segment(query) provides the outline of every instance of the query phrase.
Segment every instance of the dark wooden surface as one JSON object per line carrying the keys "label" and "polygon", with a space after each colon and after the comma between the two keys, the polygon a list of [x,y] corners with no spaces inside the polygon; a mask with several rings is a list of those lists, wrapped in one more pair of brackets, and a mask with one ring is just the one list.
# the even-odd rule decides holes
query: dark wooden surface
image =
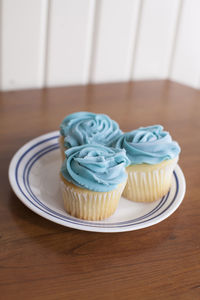
{"label": "dark wooden surface", "polygon": [[[0,231],[0,299],[126,299],[200,299],[200,91],[167,81],[127,83],[97,85],[86,87],[77,87],[57,88],[11,92],[0,93]],[[107,234],[79,231],[58,225],[46,220],[32,212],[19,201],[10,188],[7,175],[9,162],[13,155],[24,143],[37,136],[57,129],[64,116],[72,112],[83,110],[106,113],[118,122],[123,130],[129,130],[142,126],[161,123],[181,145],[182,151],[179,163],[186,177],[187,189],[183,203],[173,215],[159,224],[142,230],[123,233]]]}

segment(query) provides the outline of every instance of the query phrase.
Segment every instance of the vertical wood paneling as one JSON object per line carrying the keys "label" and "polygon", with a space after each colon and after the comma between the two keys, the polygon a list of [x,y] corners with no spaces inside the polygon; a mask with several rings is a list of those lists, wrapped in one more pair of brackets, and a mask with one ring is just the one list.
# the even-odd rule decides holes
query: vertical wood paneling
{"label": "vertical wood paneling", "polygon": [[199,13],[200,9],[200,0],[194,0],[70,0],[0,0],[0,90],[7,90],[36,87],[61,85],[82,84],[93,82],[125,81],[132,79],[159,79],[168,78],[200,89],[200,36],[198,32],[200,25]]}
{"label": "vertical wood paneling", "polygon": [[137,41],[135,58],[134,62],[133,67],[132,79],[161,78],[166,78],[168,75],[169,66],[171,57],[176,27],[176,23],[178,15],[178,11],[180,3],[180,0],[142,0],[142,10],[140,23],[140,27],[137,34],[138,34]]}
{"label": "vertical wood paneling", "polygon": [[1,85],[2,89],[15,89],[33,87],[42,87],[43,81],[44,59],[46,22],[47,0],[20,0],[16,1],[8,0],[2,0],[1,41]]}
{"label": "vertical wood paneling", "polygon": [[136,28],[137,26],[137,20],[139,5],[140,1],[136,0],[99,0],[98,5],[98,15],[97,13],[98,20],[95,37],[95,43],[90,78],[92,82],[115,81],[126,80],[130,80],[130,75],[134,45]]}
{"label": "vertical wood paneling", "polygon": [[200,32],[199,34],[200,26],[200,0],[184,0],[183,3],[182,10],[180,18],[180,22],[178,30],[177,35],[175,50],[172,62],[172,66],[170,76],[171,79],[182,83],[190,85],[197,88],[200,88]]}
{"label": "vertical wood paneling", "polygon": [[64,85],[86,83],[88,79],[89,62],[91,45],[93,20],[95,1],[93,0],[52,0],[50,8],[50,21],[47,60],[47,67],[46,82],[48,86],[53,85]]}

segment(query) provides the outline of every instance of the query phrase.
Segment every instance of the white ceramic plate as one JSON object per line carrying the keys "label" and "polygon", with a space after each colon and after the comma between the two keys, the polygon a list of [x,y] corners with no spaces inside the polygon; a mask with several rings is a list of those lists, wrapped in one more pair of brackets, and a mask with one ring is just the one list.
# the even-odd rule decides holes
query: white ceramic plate
{"label": "white ceramic plate", "polygon": [[87,221],[75,218],[65,212],[60,191],[59,178],[59,172],[61,164],[61,157],[59,149],[58,140],[59,132],[55,131],[38,137],[29,142],[19,149],[12,159],[9,169],[9,179],[13,190],[21,201],[29,208],[36,213],[41,216],[56,223],[81,230],[100,232],[119,232],[136,230],[150,226],[160,222],[168,217],[178,208],[182,201],[185,193],[185,180],[182,171],[178,165],[174,172],[172,186],[168,194],[161,199],[153,203],[134,203],[122,197],[120,200],[119,206],[114,215],[103,221]]}

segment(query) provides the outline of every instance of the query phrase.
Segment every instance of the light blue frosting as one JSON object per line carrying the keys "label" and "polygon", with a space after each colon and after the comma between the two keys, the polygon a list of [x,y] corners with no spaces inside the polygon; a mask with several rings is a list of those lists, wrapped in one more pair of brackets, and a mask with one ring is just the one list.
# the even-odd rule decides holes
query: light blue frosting
{"label": "light blue frosting", "polygon": [[61,168],[61,172],[65,179],[70,182],[80,187],[99,192],[106,192],[115,189],[117,185],[125,181],[127,177],[127,174],[124,168],[129,165],[130,162],[125,153],[125,150],[110,148],[105,146],[99,145],[83,145],[81,146],[73,147],[69,149],[65,152],[67,159],[65,159]]}
{"label": "light blue frosting", "polygon": [[138,128],[140,129],[135,130],[125,133],[119,137],[115,143],[114,147],[121,149],[125,149],[128,157],[132,164],[144,164],[142,163],[151,164],[156,164],[161,162],[165,160],[173,159],[173,158],[177,157],[180,152],[180,148],[177,142],[173,141],[169,133],[165,131],[163,131],[163,127],[160,125],[154,125],[156,126],[142,127]]}
{"label": "light blue frosting", "polygon": [[65,137],[64,142],[64,146],[68,148],[85,144],[100,144],[110,146],[122,133],[117,123],[104,114],[98,114],[87,112],[78,112],[69,115],[63,120],[60,126],[60,131],[61,135]]}

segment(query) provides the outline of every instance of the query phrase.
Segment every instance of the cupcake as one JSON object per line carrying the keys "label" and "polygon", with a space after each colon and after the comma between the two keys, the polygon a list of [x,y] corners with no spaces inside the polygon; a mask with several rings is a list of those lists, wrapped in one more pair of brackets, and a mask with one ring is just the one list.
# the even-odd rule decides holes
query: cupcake
{"label": "cupcake", "polygon": [[87,144],[82,146],[72,147],[65,152],[66,158],[63,163],[60,174],[61,180],[61,186],[65,210],[71,215],[75,217],[87,220],[102,220],[112,215],[115,211],[118,205],[119,200],[126,184],[127,179],[127,175],[125,168],[130,163],[125,153],[125,150],[111,148],[100,145],[89,145]]}
{"label": "cupcake", "polygon": [[110,146],[122,133],[117,123],[104,114],[97,114],[89,112],[76,112],[65,117],[60,126],[60,132],[61,136],[59,141],[62,155],[63,159],[65,158],[64,151],[72,147],[78,146],[86,144],[99,144],[107,146]]}
{"label": "cupcake", "polygon": [[128,157],[131,163],[126,169],[128,176],[127,184],[122,195],[130,200],[138,202],[151,202],[157,200],[166,194],[170,189],[173,171],[177,163],[180,151],[180,148],[177,142],[173,141],[169,133],[163,130],[162,125],[156,125],[154,126],[144,127],[125,133],[120,137],[118,139],[115,144],[115,148],[120,149],[125,149]]}

